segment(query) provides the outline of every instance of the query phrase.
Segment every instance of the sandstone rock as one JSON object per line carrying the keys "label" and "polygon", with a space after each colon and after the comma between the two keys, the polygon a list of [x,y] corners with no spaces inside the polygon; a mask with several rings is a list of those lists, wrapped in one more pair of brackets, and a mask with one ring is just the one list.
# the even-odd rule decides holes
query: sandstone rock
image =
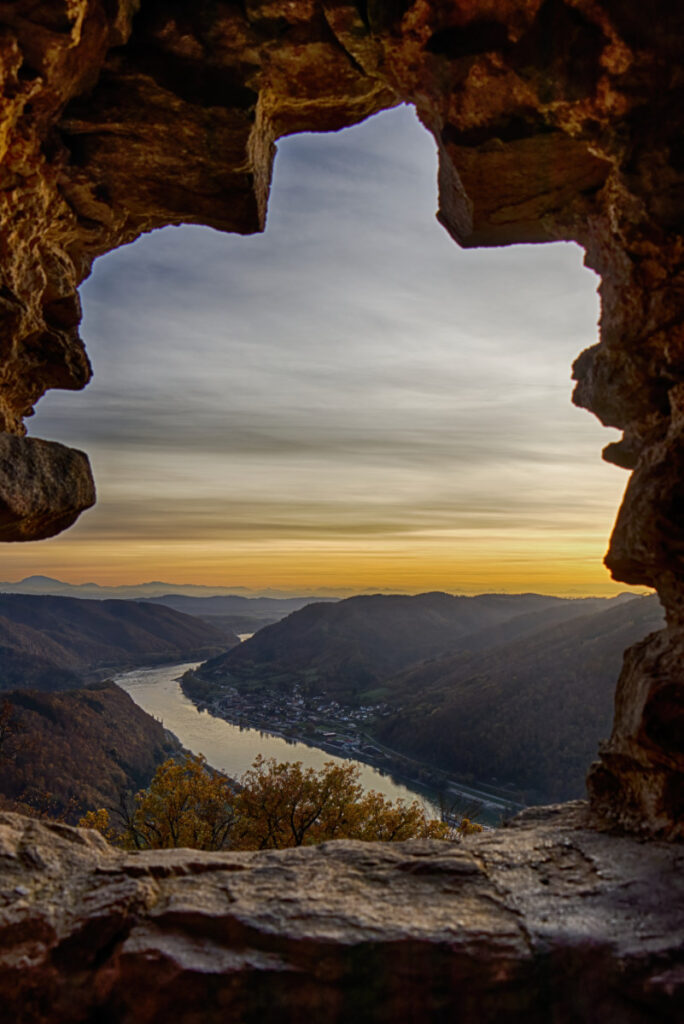
{"label": "sandstone rock", "polygon": [[680,630],[655,633],[627,651],[616,694],[615,717],[611,738],[601,746],[601,760],[589,771],[588,786],[594,810],[632,832],[672,839],[684,840],[684,687],[682,681],[682,653],[684,649],[684,636]]}
{"label": "sandstone rock", "polygon": [[290,851],[247,854],[213,854],[184,850],[125,854],[110,847],[95,833],[0,814],[0,995],[4,1018],[20,1024],[61,1024],[100,1020],[142,1024],[166,1020],[179,1024],[237,1021],[395,1024],[428,1022],[562,1024],[672,1024],[681,1019],[684,979],[682,850],[675,845],[610,836],[590,827],[584,804],[527,812],[507,829],[474,837],[461,845],[424,841],[384,845],[342,841]]}
{"label": "sandstone rock", "polygon": [[95,504],[95,489],[87,456],[82,452],[57,443],[3,433],[0,437],[0,541],[23,541],[50,537],[71,525],[81,512]]}

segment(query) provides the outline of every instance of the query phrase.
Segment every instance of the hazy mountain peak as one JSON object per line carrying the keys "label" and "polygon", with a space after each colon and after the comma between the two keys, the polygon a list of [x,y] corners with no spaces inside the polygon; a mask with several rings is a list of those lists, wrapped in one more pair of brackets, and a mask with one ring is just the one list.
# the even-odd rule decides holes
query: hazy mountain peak
{"label": "hazy mountain peak", "polygon": [[138,584],[106,586],[94,582],[70,583],[44,575],[35,574],[18,581],[0,582],[0,592],[4,593],[52,595],[57,596],[72,596],[84,599],[100,600],[110,598],[133,600],[144,598],[158,598],[176,595],[190,597],[240,597],[244,599],[267,598],[274,600],[332,600],[336,599],[325,595],[314,596],[266,588],[254,590],[239,586],[231,587],[196,584],[178,584],[161,581],[148,581]]}

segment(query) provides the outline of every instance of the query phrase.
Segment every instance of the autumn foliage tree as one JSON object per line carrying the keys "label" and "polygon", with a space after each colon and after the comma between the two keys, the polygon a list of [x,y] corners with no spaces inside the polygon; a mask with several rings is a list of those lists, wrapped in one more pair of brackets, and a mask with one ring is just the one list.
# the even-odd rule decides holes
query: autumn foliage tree
{"label": "autumn foliage tree", "polygon": [[235,793],[226,776],[209,771],[202,755],[192,756],[188,755],[182,764],[168,758],[157,770],[150,786],[136,797],[136,805],[128,827],[130,837],[137,848],[187,847],[205,850],[217,850],[225,847],[236,820]]}
{"label": "autumn foliage tree", "polygon": [[106,809],[91,812],[80,821],[81,826],[98,828],[108,839],[131,849],[186,847],[207,850],[257,850],[289,848],[342,838],[381,841],[398,841],[414,838],[449,838],[453,831],[441,821],[429,819],[419,802],[390,801],[377,792],[364,792],[356,766],[328,762],[319,770],[303,767],[302,762],[282,763],[258,757],[235,787],[221,774],[209,769],[202,755],[188,755],[181,764],[169,759],[157,771],[149,788],[138,793],[131,808],[120,815],[121,823],[118,829]]}
{"label": "autumn foliage tree", "polygon": [[78,823],[82,826],[96,828],[111,841],[130,849],[152,849],[186,847],[205,850],[218,850],[230,847],[228,840],[236,817],[236,793],[225,776],[209,770],[203,755],[187,755],[182,763],[170,758],[159,766],[149,787],[136,795],[131,807],[124,798],[116,813],[120,821],[119,828],[106,808],[90,812]]}
{"label": "autumn foliage tree", "polygon": [[340,838],[383,841],[398,841],[417,837],[446,838],[447,830],[440,821],[429,820],[419,802],[390,801],[372,790],[366,794],[359,782],[359,772],[354,764],[340,765],[328,761],[319,771],[313,768],[304,769],[301,762],[278,763],[273,759],[266,760],[259,756],[242,778],[238,802],[240,818],[236,849],[277,849],[313,844]]}

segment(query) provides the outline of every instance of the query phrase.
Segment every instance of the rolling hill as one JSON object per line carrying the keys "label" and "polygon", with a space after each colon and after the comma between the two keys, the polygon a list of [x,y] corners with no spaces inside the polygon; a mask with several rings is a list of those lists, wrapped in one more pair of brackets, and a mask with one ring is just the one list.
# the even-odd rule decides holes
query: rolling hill
{"label": "rolling hill", "polygon": [[50,816],[64,814],[74,824],[85,810],[117,806],[120,792],[126,790],[134,792],[148,784],[158,764],[181,748],[161,724],[137,706],[123,690],[109,681],[74,691],[48,693],[30,690],[12,691],[1,696],[0,707],[6,701],[10,704],[14,731],[0,747],[0,808],[46,813]]}
{"label": "rolling hill", "polygon": [[348,702],[374,700],[389,678],[416,663],[457,651],[466,653],[493,645],[501,630],[501,641],[533,632],[552,624],[612,606],[606,599],[571,600],[531,594],[460,597],[437,592],[414,596],[379,595],[354,597],[332,604],[312,604],[263,629],[245,643],[204,664],[197,674],[204,680],[223,679],[287,688],[297,681],[314,690],[330,693]]}
{"label": "rolling hill", "polygon": [[207,702],[227,684],[242,690],[290,690],[296,683],[305,699],[324,694],[346,706],[376,707],[364,728],[365,734],[391,750],[465,780],[511,785],[529,801],[582,797],[586,772],[601,739],[610,733],[614,692],[625,649],[665,623],[657,596],[572,600],[526,595],[483,595],[469,599],[429,593],[417,597],[358,597],[330,605],[311,605],[256,634],[252,639],[201,666],[195,677],[201,683],[185,690]]}
{"label": "rolling hill", "polygon": [[[149,599],[156,604],[161,604],[187,614],[200,618],[219,629],[229,629],[236,633],[253,633],[268,625],[279,621],[317,599],[309,597],[280,598],[258,597],[250,598],[237,595],[197,596],[188,596],[180,594],[168,594]],[[328,603],[334,603],[334,599],[330,598]]]}
{"label": "rolling hill", "polygon": [[121,600],[98,601],[69,598],[0,594],[0,690],[31,687],[43,690],[58,690],[78,685],[87,677],[125,667],[176,661],[199,660],[222,651],[238,640],[202,621],[166,607]]}
{"label": "rolling hill", "polygon": [[664,625],[663,613],[656,595],[620,603],[602,612],[579,618],[467,656],[455,655],[415,667],[388,682],[395,713],[376,722],[375,735],[388,746],[453,773],[512,784],[533,799],[569,799],[583,795],[586,770],[596,754],[599,742],[610,734],[615,687],[625,649]]}

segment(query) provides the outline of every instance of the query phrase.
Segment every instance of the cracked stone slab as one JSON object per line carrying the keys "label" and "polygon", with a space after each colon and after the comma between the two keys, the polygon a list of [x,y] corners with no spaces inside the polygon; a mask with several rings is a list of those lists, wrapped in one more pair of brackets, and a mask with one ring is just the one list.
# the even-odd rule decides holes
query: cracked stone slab
{"label": "cracked stone slab", "polygon": [[111,848],[98,834],[10,814],[0,815],[0,999],[8,1020],[29,1024],[105,1020],[127,1024],[303,1021],[353,1022],[529,1022],[542,1024],[680,1022],[684,995],[684,849],[678,844],[642,841],[595,830],[584,803],[527,811],[508,827],[451,845],[432,841],[380,844],[341,841],[295,850],[260,853],[204,853],[188,850],[128,853]]}

